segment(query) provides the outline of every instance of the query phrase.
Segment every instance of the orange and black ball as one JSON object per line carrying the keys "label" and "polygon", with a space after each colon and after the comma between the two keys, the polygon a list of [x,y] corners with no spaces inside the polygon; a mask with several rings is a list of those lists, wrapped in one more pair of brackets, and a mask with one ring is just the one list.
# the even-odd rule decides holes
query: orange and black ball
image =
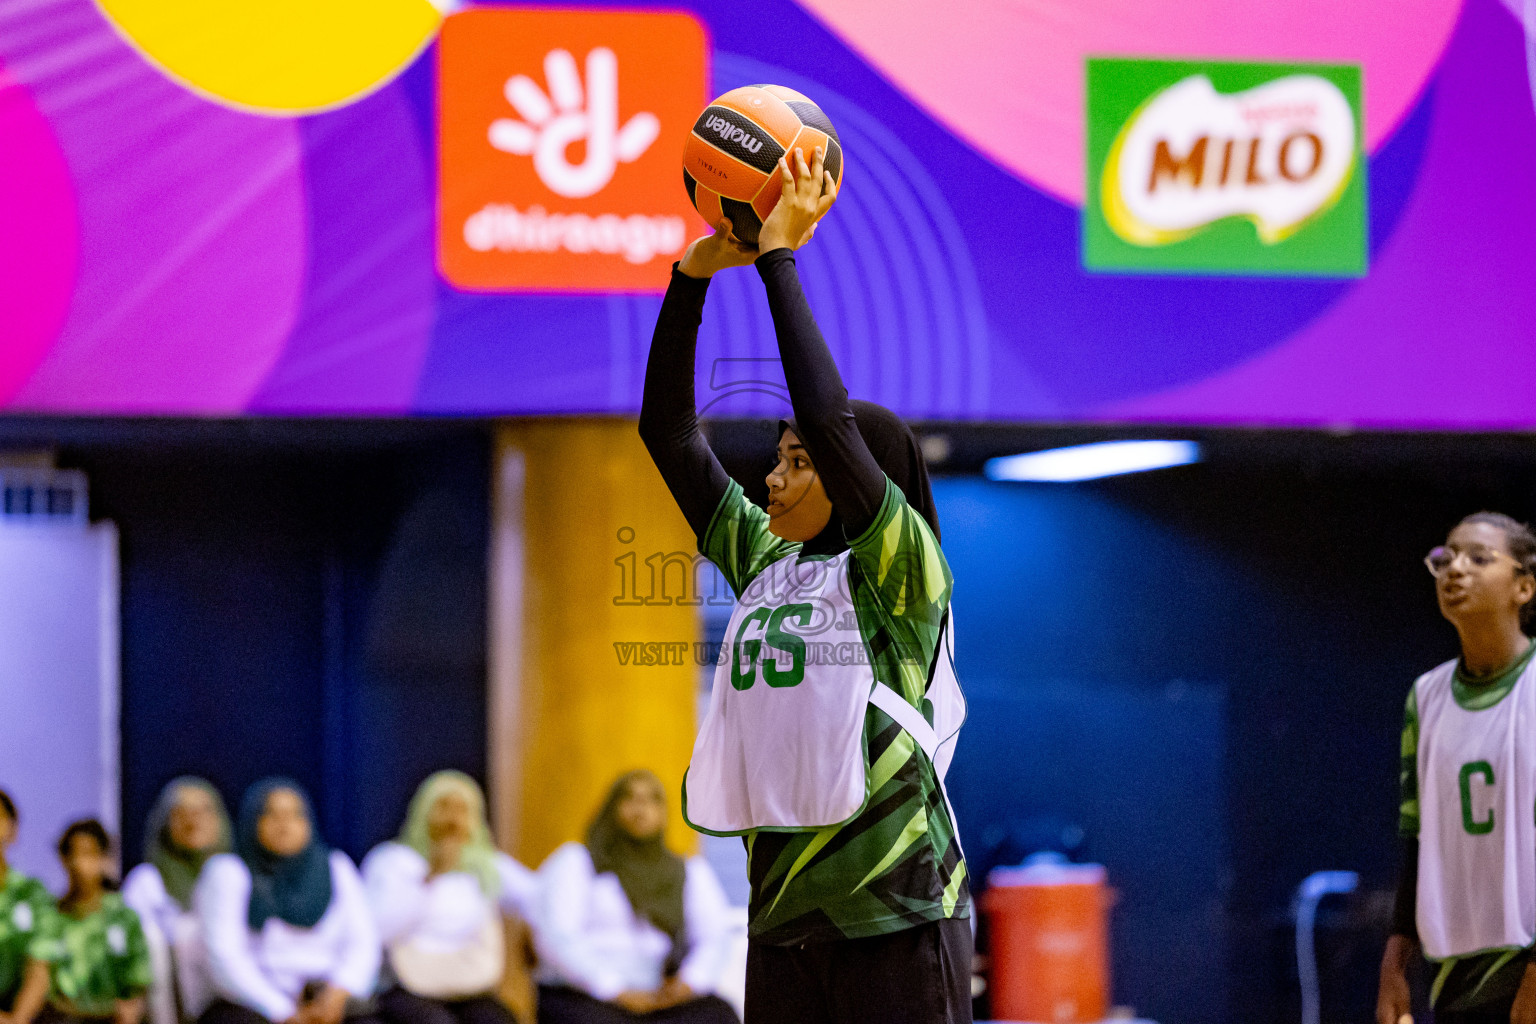
{"label": "orange and black ball", "polygon": [[801,149],[809,165],[817,145],[825,148],[824,166],[840,190],[845,159],[835,127],[811,99],[793,90],[775,85],[752,85],[729,91],[712,102],[697,119],[684,150],[684,180],[692,203],[711,227],[723,217],[730,218],[735,236],[747,244],[756,244],[761,226],[779,198],[783,183],[776,164],[791,149]]}

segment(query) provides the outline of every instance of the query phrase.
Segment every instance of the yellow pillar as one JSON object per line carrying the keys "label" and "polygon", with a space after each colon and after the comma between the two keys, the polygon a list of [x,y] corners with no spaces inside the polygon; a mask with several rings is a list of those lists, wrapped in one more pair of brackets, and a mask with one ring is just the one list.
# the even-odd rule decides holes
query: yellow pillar
{"label": "yellow pillar", "polygon": [[[695,541],[628,419],[512,421],[498,428],[495,450],[490,626],[490,800],[499,844],[527,864],[536,865],[561,842],[583,839],[590,818],[617,775],[632,768],[651,768],[661,777],[669,795],[669,843],[682,853],[696,849],[696,838],[681,821],[679,792],[694,738],[699,672],[694,653],[699,634],[698,599],[683,565],[695,555]],[[652,568],[664,571],[667,584],[651,586]]]}

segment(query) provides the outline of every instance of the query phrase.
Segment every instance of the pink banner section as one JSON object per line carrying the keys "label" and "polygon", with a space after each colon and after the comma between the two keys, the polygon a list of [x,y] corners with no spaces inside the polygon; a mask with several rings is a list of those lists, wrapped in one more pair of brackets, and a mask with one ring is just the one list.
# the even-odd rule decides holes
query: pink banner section
{"label": "pink banner section", "polygon": [[0,406],[11,400],[47,352],[63,322],[78,269],[79,234],[72,183],[66,163],[53,134],[25,87],[0,65],[0,210],[0,322],[4,326],[4,344],[0,346]]}
{"label": "pink banner section", "polygon": [[236,113],[207,102],[168,80],[122,41],[90,2],[55,1],[0,7],[0,58],[31,93],[59,143],[78,199],[80,268],[64,326],[35,370],[16,391],[12,407],[25,412],[69,409],[121,413],[230,413],[242,411],[277,356],[293,325],[303,287],[307,246],[303,183],[297,122]]}
{"label": "pink banner section", "polygon": [[1323,0],[1236,4],[1221,0],[1083,0],[1048,7],[1009,0],[957,0],[936,17],[930,0],[799,0],[925,108],[973,145],[1020,177],[1062,199],[1080,204],[1084,188],[1085,55],[1352,63],[1364,65],[1366,143],[1371,152],[1392,134],[1419,96],[1454,27],[1460,0],[1437,0],[1415,4],[1410,17],[1395,0],[1362,0],[1344,4]]}

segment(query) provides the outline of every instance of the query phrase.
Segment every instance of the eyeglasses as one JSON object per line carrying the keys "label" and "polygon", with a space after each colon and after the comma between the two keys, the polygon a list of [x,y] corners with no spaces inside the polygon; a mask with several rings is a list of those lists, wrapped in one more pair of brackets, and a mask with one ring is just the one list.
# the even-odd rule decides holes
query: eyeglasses
{"label": "eyeglasses", "polygon": [[1437,579],[1449,572],[1457,560],[1464,557],[1473,568],[1482,569],[1492,565],[1501,560],[1506,560],[1514,564],[1517,572],[1528,571],[1527,567],[1512,556],[1498,550],[1477,546],[1461,550],[1438,546],[1430,551],[1423,561],[1430,573]]}

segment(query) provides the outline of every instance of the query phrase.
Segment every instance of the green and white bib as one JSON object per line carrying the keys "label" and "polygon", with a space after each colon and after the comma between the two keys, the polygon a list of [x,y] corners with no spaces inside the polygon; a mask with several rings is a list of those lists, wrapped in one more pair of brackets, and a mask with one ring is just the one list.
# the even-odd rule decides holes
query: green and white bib
{"label": "green and white bib", "polygon": [[868,706],[873,703],[905,729],[928,756],[942,781],[965,711],[952,665],[952,626],[943,632],[923,713],[876,677],[852,597],[848,550],[828,559],[801,559],[792,551],[769,566],[746,587],[733,611],[717,665],[709,710],[698,736],[684,788],[684,813],[691,827],[714,834],[735,835],[759,831],[809,831],[837,825],[855,818],[869,800],[869,769],[865,723]]}
{"label": "green and white bib", "polygon": [[1491,705],[1473,710],[1458,703],[1453,691],[1456,662],[1449,662],[1422,676],[1415,684],[1418,725],[1417,765],[1420,825],[1417,925],[1426,956],[1435,961],[1495,950],[1520,950],[1536,943],[1536,744],[1530,739],[1536,732],[1536,661],[1527,666],[1508,693]]}

